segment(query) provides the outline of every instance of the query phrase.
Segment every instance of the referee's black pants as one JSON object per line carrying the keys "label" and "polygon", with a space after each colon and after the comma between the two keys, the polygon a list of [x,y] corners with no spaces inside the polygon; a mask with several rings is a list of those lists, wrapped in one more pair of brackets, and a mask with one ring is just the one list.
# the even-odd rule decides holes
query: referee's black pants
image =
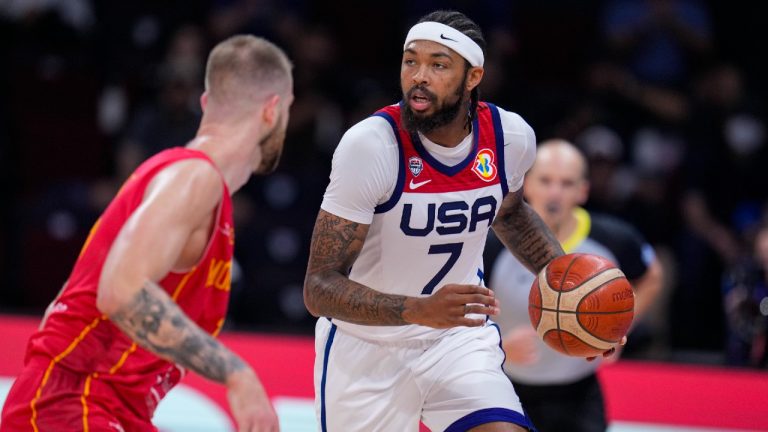
{"label": "referee's black pants", "polygon": [[608,428],[605,416],[603,396],[596,375],[592,374],[585,378],[570,384],[558,385],[528,385],[512,381],[524,408],[539,432],[603,432]]}

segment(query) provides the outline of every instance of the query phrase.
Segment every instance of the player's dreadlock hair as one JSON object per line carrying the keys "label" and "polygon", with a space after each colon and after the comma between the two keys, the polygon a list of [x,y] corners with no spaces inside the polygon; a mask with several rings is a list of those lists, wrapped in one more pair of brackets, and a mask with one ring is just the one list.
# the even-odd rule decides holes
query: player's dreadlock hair
{"label": "player's dreadlock hair", "polygon": [[[427,22],[437,22],[451,27],[463,33],[479,45],[485,55],[487,45],[480,27],[473,21],[461,12],[449,10],[439,10],[430,13],[419,19],[418,23]],[[472,91],[470,97],[469,117],[468,121],[470,125],[476,116],[476,112],[479,101],[479,91],[477,85]],[[472,64],[465,60],[466,70],[470,68]]]}

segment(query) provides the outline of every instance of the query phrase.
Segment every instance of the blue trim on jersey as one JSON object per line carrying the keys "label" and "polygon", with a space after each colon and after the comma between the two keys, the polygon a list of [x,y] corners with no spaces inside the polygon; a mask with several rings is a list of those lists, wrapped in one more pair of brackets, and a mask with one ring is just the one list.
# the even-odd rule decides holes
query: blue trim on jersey
{"label": "blue trim on jersey", "polygon": [[506,422],[516,424],[535,432],[536,430],[529,418],[523,414],[513,410],[505,408],[489,408],[473,412],[459,419],[448,427],[444,432],[464,432],[472,428],[485,424],[493,422]]}
{"label": "blue trim on jersey", "polygon": [[399,200],[403,190],[405,181],[405,172],[404,168],[405,164],[404,159],[404,148],[400,136],[397,124],[393,118],[388,113],[382,112],[378,112],[373,115],[378,116],[387,120],[391,127],[398,144],[399,159],[397,183],[391,197],[386,202],[376,206],[374,209],[374,214],[383,213],[389,211],[396,205]]}
{"label": "blue trim on jersey", "polygon": [[503,358],[502,362],[500,366],[502,370],[504,373],[503,366],[506,361],[506,353],[503,348],[503,343],[502,336],[500,328],[497,323],[492,323],[491,326],[495,327],[499,335],[500,342],[499,343],[499,347],[502,352],[503,356]]}
{"label": "blue trim on jersey", "polygon": [[502,190],[502,200],[509,192],[505,168],[505,158],[503,129],[498,109],[495,105],[486,102],[486,105],[489,107],[493,123],[496,143],[497,166],[500,183]]}
{"label": "blue trim on jersey", "polygon": [[332,345],[337,327],[335,324],[331,323],[331,327],[326,344],[324,352],[324,358],[323,371],[321,381],[321,426],[323,432],[327,432],[326,419],[325,393],[327,373],[328,363],[331,345]]}
{"label": "blue trim on jersey", "polygon": [[448,176],[453,176],[461,171],[476,159],[479,143],[479,131],[478,120],[476,117],[473,121],[473,139],[474,141],[472,150],[463,161],[453,166],[448,166],[443,164],[433,157],[423,145],[417,133],[413,133],[410,135],[415,149],[418,154],[434,168],[438,171]]}

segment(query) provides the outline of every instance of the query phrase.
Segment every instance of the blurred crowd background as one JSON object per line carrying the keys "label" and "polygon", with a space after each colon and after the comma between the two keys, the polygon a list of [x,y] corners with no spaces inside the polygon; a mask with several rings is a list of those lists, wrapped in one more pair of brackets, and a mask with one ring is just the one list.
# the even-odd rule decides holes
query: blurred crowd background
{"label": "blurred crowd background", "polygon": [[591,164],[589,209],[616,215],[635,225],[656,248],[667,273],[663,298],[641,332],[632,336],[644,347],[634,355],[645,358],[766,367],[768,236],[768,172],[766,48],[765,2],[698,0],[483,0],[366,2],[351,0],[182,0],[111,2],[88,0],[0,0],[0,275],[0,313],[41,314],[65,280],[91,225],[129,172],[147,156],[168,147],[184,145],[196,132],[206,53],[216,42],[241,31],[267,37],[285,48],[295,64],[295,100],[282,164],[274,176],[253,179],[235,198],[237,237],[230,328],[310,334],[315,323],[304,308],[301,291],[313,223],[328,179],[332,152],[345,129],[379,108],[399,100],[399,72],[402,43],[408,28],[423,14],[439,8],[460,9],[482,26],[489,46],[480,97],[522,115],[535,129],[539,141],[555,137],[571,140],[583,149]]}

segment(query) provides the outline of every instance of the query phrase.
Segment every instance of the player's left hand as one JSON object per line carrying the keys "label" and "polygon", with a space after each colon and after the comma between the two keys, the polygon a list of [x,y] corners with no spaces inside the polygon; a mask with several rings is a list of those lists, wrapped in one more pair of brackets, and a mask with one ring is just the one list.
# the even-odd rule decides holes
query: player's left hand
{"label": "player's left hand", "polygon": [[[615,355],[614,360],[618,358],[618,353],[623,346],[627,343],[627,336],[623,336],[617,347],[613,347],[602,354],[603,358],[608,358]],[[585,358],[588,361],[593,361],[597,358],[595,356]]]}
{"label": "player's left hand", "polygon": [[276,413],[260,381],[253,371],[249,369],[233,373],[227,381],[229,404],[238,427],[238,432],[279,432],[279,421]]}

